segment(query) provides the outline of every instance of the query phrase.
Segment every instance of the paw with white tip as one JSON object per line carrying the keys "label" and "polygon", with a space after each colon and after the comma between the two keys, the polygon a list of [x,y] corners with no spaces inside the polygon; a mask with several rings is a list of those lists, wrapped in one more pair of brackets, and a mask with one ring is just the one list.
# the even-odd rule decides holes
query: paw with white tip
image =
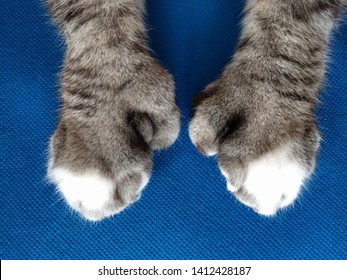
{"label": "paw with white tip", "polygon": [[255,87],[253,83],[235,80],[240,74],[226,71],[226,76],[208,86],[196,99],[195,110],[189,129],[191,141],[201,153],[207,156],[217,154],[219,167],[227,180],[227,187],[238,200],[258,213],[264,215],[273,216],[281,209],[293,204],[306,180],[314,170],[316,155],[319,144],[319,134],[316,127],[312,104],[308,100],[294,99],[286,97],[279,97],[272,85]]}
{"label": "paw with white tip", "polygon": [[[98,68],[91,62],[90,57],[94,57],[94,53],[83,55],[77,60],[69,56],[74,52],[68,51],[62,75],[62,86],[61,90],[62,104],[58,125],[50,141],[50,156],[48,172],[48,176],[55,185],[58,191],[70,207],[76,211],[87,220],[98,221],[118,213],[126,207],[139,199],[141,191],[149,181],[152,165],[152,151],[167,148],[175,142],[180,130],[180,113],[175,102],[175,91],[174,82],[171,75],[149,56],[145,55],[140,59],[126,65],[121,69],[113,66],[109,68],[105,67]],[[105,56],[110,50],[101,49]],[[110,65],[116,65],[109,60]],[[113,57],[112,51],[109,58]]]}
{"label": "paw with white tip", "polygon": [[48,177],[56,186],[58,192],[70,207],[77,212],[84,218],[91,221],[98,221],[118,213],[129,205],[138,200],[142,190],[148,182],[150,177],[152,161],[150,148],[140,135],[129,126],[127,130],[118,126],[118,133],[105,125],[101,126],[90,126],[76,120],[72,121],[62,118],[50,142],[50,157],[48,169]]}

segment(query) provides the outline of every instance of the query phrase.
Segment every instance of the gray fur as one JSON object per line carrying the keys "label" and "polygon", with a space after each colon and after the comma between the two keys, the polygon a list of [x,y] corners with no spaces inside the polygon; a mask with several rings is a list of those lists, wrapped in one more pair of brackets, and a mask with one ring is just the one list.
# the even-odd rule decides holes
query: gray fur
{"label": "gray fur", "polygon": [[253,197],[249,194],[244,196],[242,188],[247,174],[247,168],[250,162],[288,143],[294,143],[293,157],[304,168],[307,178],[313,172],[320,137],[315,122],[314,109],[324,77],[326,61],[326,52],[330,33],[339,16],[347,4],[345,0],[248,0],[246,6],[241,39],[236,53],[220,78],[208,86],[196,99],[194,116],[190,124],[190,136],[197,149],[205,155],[218,153],[219,166],[227,173],[229,181],[240,191],[234,193],[243,203],[250,204]]}
{"label": "gray fur", "polygon": [[[57,167],[64,167],[76,173],[95,171],[115,181],[119,187],[114,195],[114,206],[120,210],[136,199],[141,176],[134,171],[140,169],[149,174],[152,166],[151,150],[165,148],[174,143],[179,131],[179,112],[175,103],[173,78],[151,57],[146,40],[146,31],[143,23],[144,1],[135,0],[47,0],[50,10],[66,41],[67,49],[61,79],[61,92],[62,105],[59,122],[50,144],[50,171]],[[197,97],[194,116],[190,124],[190,135],[193,142],[203,154],[218,153],[219,166],[227,172],[228,180],[239,189],[234,193],[245,205],[252,205],[254,197],[242,189],[249,163],[287,143],[293,143],[293,157],[304,169],[307,177],[313,172],[319,141],[319,134],[315,122],[314,109],[324,77],[326,51],[330,33],[336,21],[347,4],[347,0],[248,0],[240,43],[233,59],[219,79],[211,84]]]}
{"label": "gray fur", "polygon": [[49,0],[48,3],[54,19],[60,28],[66,40],[67,48],[63,70],[61,76],[61,96],[62,104],[58,126],[51,139],[50,148],[50,170],[60,166],[77,173],[95,171],[113,180],[125,190],[116,189],[115,203],[119,203],[119,209],[123,208],[122,202],[127,200],[121,196],[131,189],[136,199],[137,187],[131,184],[141,185],[141,180],[129,180],[140,176],[132,171],[141,169],[149,175],[152,165],[151,149],[164,149],[174,143],[179,131],[179,112],[175,102],[173,78],[151,57],[146,41],[146,30],[142,19],[143,7],[137,0]]}

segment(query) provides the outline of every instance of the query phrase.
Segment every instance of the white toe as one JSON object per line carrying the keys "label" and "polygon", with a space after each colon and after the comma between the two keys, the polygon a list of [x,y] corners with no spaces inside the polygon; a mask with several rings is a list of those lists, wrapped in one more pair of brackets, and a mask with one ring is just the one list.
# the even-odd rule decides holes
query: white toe
{"label": "white toe", "polygon": [[307,177],[307,173],[304,168],[299,165],[297,161],[293,158],[290,145],[287,145],[276,150],[250,163],[248,167],[248,171],[246,180],[243,187],[254,197],[256,202],[255,209],[258,213],[265,215],[275,215],[278,209],[292,204],[299,194],[300,190],[305,178]]}
{"label": "white toe", "polygon": [[[124,201],[125,197],[122,197],[123,203],[115,200],[116,185],[114,181],[96,172],[91,171],[79,174],[71,171],[66,168],[59,167],[55,168],[50,167],[48,176],[57,186],[57,190],[64,198],[70,207],[77,211],[87,220],[98,221],[115,214],[124,209],[128,204],[134,202],[131,200],[125,204]],[[135,169],[141,176],[141,184],[136,193],[139,194],[149,181],[150,176],[142,170],[140,170]]]}
{"label": "white toe", "polygon": [[72,172],[65,168],[55,168],[50,171],[49,176],[57,186],[58,191],[65,199],[70,206],[82,214],[86,218],[90,220],[99,220],[112,214],[113,195],[115,187],[111,180],[95,172],[91,172],[82,174],[77,174]]}

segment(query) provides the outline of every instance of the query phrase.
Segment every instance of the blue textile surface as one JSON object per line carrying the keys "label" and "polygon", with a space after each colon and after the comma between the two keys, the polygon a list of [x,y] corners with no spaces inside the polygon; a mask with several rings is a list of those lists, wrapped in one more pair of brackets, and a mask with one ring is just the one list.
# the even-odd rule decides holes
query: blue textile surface
{"label": "blue textile surface", "polygon": [[54,186],[45,182],[47,143],[56,125],[59,102],[58,91],[58,73],[62,63],[64,48],[41,0],[1,0],[0,5],[0,131],[1,236],[0,259],[347,259],[346,225],[347,141],[347,62],[347,24],[346,19],[334,34],[326,83],[321,96],[322,103],[317,110],[318,122],[324,139],[320,150],[316,172],[294,207],[273,218],[266,218],[258,215],[234,199],[226,189],[225,182],[217,166],[216,158],[206,158],[199,154],[189,140],[187,131],[193,96],[218,76],[234,51],[240,29],[239,23],[242,16],[242,1],[218,0],[149,0],[147,21],[150,29],[150,40],[155,56],[175,75],[178,103],[182,113],[182,127],[179,139],[169,150],[155,153],[153,174],[149,184],[138,202],[120,214],[97,224],[86,223],[73,214],[55,192]]}

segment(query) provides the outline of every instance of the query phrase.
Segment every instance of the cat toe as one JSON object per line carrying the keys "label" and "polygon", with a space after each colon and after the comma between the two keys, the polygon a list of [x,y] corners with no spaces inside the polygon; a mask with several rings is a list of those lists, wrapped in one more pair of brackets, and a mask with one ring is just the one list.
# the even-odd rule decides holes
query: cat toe
{"label": "cat toe", "polygon": [[226,171],[222,169],[222,173],[227,179],[227,187],[240,202],[249,207],[259,214],[267,216],[273,216],[281,209],[291,205],[298,197],[305,180],[309,176],[307,169],[301,166],[295,158],[292,153],[291,145],[288,144],[266,154],[259,158],[248,163],[245,173],[244,181],[241,187],[236,186],[230,182],[230,171]]}
{"label": "cat toe", "polygon": [[85,219],[91,221],[99,221],[116,214],[138,199],[142,190],[149,181],[149,175],[145,172],[135,172],[130,175],[123,175],[119,180],[113,180],[102,175],[99,172],[93,171],[77,173],[71,171],[67,168],[59,167],[55,167],[49,171],[49,178],[56,184],[58,192],[72,209],[77,212]]}
{"label": "cat toe", "polygon": [[212,156],[216,154],[218,147],[216,141],[216,135],[215,131],[211,126],[209,122],[202,116],[197,116],[190,122],[189,129],[189,135],[191,140],[194,145],[199,151],[201,153],[206,156]]}
{"label": "cat toe", "polygon": [[153,122],[155,126],[155,132],[152,139],[149,143],[150,147],[154,150],[166,149],[174,143],[178,137],[180,129],[180,113],[176,106],[173,110],[169,110],[169,116],[157,116],[153,118]]}

